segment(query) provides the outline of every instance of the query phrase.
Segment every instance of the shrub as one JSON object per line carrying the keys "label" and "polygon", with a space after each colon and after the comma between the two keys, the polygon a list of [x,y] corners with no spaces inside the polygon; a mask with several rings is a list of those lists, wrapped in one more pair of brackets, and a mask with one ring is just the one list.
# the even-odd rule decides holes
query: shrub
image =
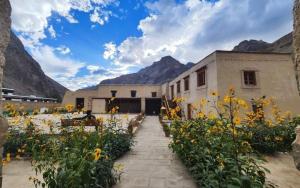
{"label": "shrub", "polygon": [[166,137],[169,137],[170,135],[170,130],[169,126],[165,123],[162,123],[163,130],[165,134]]}
{"label": "shrub", "polygon": [[83,126],[75,127],[61,127],[60,134],[44,134],[38,130],[28,117],[25,121],[24,129],[10,128],[8,140],[5,146],[5,155],[19,156],[24,156],[31,157],[33,166],[36,172],[42,174],[43,180],[36,179],[34,176],[30,179],[38,186],[53,188],[62,187],[97,187],[102,188],[110,187],[118,181],[120,175],[120,171],[114,165],[115,160],[121,156],[130,149],[133,143],[132,138],[127,131],[117,127],[117,123],[113,120],[109,121],[109,125],[100,132],[96,131],[92,132],[86,132]]}
{"label": "shrub", "polygon": [[253,148],[253,149],[261,153],[272,154],[276,152],[287,152],[292,150],[292,142],[295,140],[296,136],[295,130],[296,124],[292,122],[288,122],[281,124],[270,125],[265,122],[260,122],[262,123],[258,123],[254,126],[248,127],[250,126],[244,125],[243,127],[244,131],[249,131],[252,135],[250,139],[248,139],[248,143],[249,142]]}
{"label": "shrub", "polygon": [[193,120],[184,122],[176,121],[172,124],[172,129],[173,141],[170,146],[177,155],[182,159],[183,163],[187,166],[197,183],[202,187],[263,187],[265,180],[264,168],[260,167],[257,159],[252,156],[253,152],[249,143],[243,140],[247,135],[235,131],[236,137],[232,137],[232,130],[227,127],[228,120],[222,119],[208,120],[200,119]]}

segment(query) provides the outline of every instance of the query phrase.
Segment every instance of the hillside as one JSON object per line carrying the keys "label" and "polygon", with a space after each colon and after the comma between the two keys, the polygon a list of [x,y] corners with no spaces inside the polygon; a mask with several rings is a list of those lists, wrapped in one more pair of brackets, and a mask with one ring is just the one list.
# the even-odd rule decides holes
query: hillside
{"label": "hillside", "polygon": [[15,93],[21,95],[33,95],[45,97],[50,97],[57,98],[60,100],[62,99],[64,94],[67,90],[66,88],[47,76],[43,71],[40,66],[26,51],[22,43],[12,31],[11,34],[11,39],[5,53],[6,63],[4,69],[4,78],[3,87],[15,89]]}
{"label": "hillside", "polygon": [[153,63],[151,66],[146,67],[135,73],[124,75],[121,76],[113,79],[104,80],[99,84],[161,84],[167,81],[171,80],[176,77],[183,72],[187,70],[192,66],[194,65],[193,63],[189,63],[185,65],[180,63],[180,62],[170,56],[165,56],[158,61]]}
{"label": "hillside", "polygon": [[264,41],[260,40],[246,40],[241,42],[236,46],[233,49],[233,51],[252,52],[270,52],[287,53],[291,53],[292,51],[292,44],[293,40],[292,33],[290,33],[284,36],[272,43],[268,43]]}

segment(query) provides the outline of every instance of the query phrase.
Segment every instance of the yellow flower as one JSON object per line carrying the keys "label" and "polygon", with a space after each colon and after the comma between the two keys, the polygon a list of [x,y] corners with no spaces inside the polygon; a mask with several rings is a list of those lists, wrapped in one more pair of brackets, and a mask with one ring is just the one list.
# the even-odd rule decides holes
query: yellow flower
{"label": "yellow flower", "polygon": [[212,120],[216,119],[216,115],[213,113],[209,113],[208,115],[208,119],[211,120]]}
{"label": "yellow flower", "polygon": [[175,110],[176,112],[180,112],[180,110],[181,110],[179,106],[176,106]]}
{"label": "yellow flower", "polygon": [[220,120],[219,120],[215,123],[219,126],[220,126],[224,123]]}
{"label": "yellow flower", "polygon": [[203,119],[205,116],[206,115],[202,112],[199,112],[197,115],[198,118]]}
{"label": "yellow flower", "polygon": [[229,103],[230,101],[230,97],[227,95],[226,95],[223,100],[224,100],[225,103]]}
{"label": "yellow flower", "polygon": [[212,90],[211,95],[214,97],[218,96],[218,93],[214,91],[213,92]]}
{"label": "yellow flower", "polygon": [[200,101],[200,105],[203,106],[207,104],[207,100],[204,98],[203,97]]}
{"label": "yellow flower", "polygon": [[282,137],[276,136],[275,139],[277,141],[282,141],[284,139]]}
{"label": "yellow flower", "polygon": [[243,100],[242,99],[238,99],[237,101],[239,105],[243,107],[244,108],[248,108],[248,107],[247,103]]}
{"label": "yellow flower", "polygon": [[11,161],[11,154],[9,153],[7,153],[6,157],[6,161],[9,162]]}
{"label": "yellow flower", "polygon": [[69,113],[73,111],[74,107],[72,104],[67,104],[65,107],[67,111],[68,113],[69,111]]}
{"label": "yellow flower", "polygon": [[95,161],[99,160],[99,159],[101,156],[101,149],[100,148],[96,148],[94,152],[94,159]]}
{"label": "yellow flower", "polygon": [[241,119],[238,117],[234,117],[233,122],[235,125],[239,125],[241,123]]}

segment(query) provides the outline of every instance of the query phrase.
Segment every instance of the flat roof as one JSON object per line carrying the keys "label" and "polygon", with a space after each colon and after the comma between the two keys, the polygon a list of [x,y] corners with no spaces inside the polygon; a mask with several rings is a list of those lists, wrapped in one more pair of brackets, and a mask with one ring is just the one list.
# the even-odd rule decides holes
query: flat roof
{"label": "flat roof", "polygon": [[2,97],[4,98],[19,99],[25,99],[40,100],[46,100],[57,101],[57,99],[53,98],[49,98],[39,97],[29,96],[15,95],[11,95],[3,94]]}
{"label": "flat roof", "polygon": [[99,84],[99,86],[161,86],[161,84],[149,84],[145,83],[147,84]]}
{"label": "flat roof", "polygon": [[217,53],[239,53],[254,54],[267,54],[282,55],[290,55],[293,53],[288,53],[272,52],[263,52],[249,51],[250,52],[246,51],[248,52],[242,51],[235,51],[221,50],[217,50],[212,53],[212,54],[216,52]]}

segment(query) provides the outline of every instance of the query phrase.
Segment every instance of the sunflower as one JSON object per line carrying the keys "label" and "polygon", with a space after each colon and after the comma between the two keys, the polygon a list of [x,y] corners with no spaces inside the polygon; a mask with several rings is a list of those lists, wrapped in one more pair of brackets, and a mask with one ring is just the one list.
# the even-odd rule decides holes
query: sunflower
{"label": "sunflower", "polygon": [[94,152],[94,159],[95,161],[99,160],[99,159],[101,156],[101,149],[100,148],[96,148]]}
{"label": "sunflower", "polygon": [[218,93],[214,91],[213,92],[212,90],[211,95],[214,97],[218,96]]}

